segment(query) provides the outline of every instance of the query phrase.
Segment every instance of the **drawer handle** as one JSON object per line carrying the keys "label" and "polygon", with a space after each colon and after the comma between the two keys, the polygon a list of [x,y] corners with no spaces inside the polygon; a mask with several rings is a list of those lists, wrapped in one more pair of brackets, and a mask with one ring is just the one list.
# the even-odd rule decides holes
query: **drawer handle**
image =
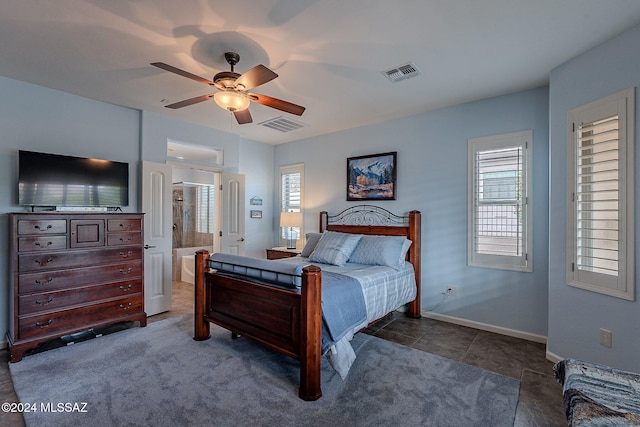
{"label": "drawer handle", "polygon": [[49,263],[53,262],[53,258],[50,257],[45,260],[36,259],[35,262],[39,264],[41,266],[45,266]]}
{"label": "drawer handle", "polygon": [[[39,242],[35,242],[34,245],[38,247],[43,247],[41,243]],[[53,244],[53,242],[49,241],[46,244],[46,246],[49,246]]]}
{"label": "drawer handle", "polygon": [[127,291],[131,290],[133,286],[132,284],[128,284],[127,286],[120,285],[119,288],[119,289],[123,291]]}
{"label": "drawer handle", "polygon": [[126,229],[130,229],[132,225],[133,224],[129,223],[125,225],[121,223],[120,225],[119,223],[120,228]]}
{"label": "drawer handle", "polygon": [[39,305],[46,305],[52,302],[53,300],[52,296],[51,298],[50,296],[47,301],[43,301],[37,300],[34,302]]}
{"label": "drawer handle", "polygon": [[37,323],[36,321],[36,326],[42,329],[47,327],[50,326],[53,320],[51,319],[49,319],[46,324],[44,324],[38,321]]}
{"label": "drawer handle", "polygon": [[125,253],[124,251],[120,251],[119,254],[122,258],[127,258],[132,255],[132,251],[128,251]]}
{"label": "drawer handle", "polygon": [[48,277],[45,282],[41,281],[40,279],[36,279],[35,282],[35,283],[39,285],[51,282],[53,279],[52,277]]}
{"label": "drawer handle", "polygon": [[127,305],[123,304],[120,304],[119,307],[120,308],[124,310],[126,310],[132,307],[132,303],[130,301]]}
{"label": "drawer handle", "polygon": [[[125,239],[124,237],[120,237],[119,239],[122,243],[123,241],[124,243]],[[125,240],[127,241],[131,241],[132,239],[132,237],[130,236]]]}
{"label": "drawer handle", "polygon": [[50,224],[45,227],[44,228],[37,224],[33,227],[36,229],[40,231],[44,231],[48,230],[52,228],[52,224],[51,226]]}
{"label": "drawer handle", "polygon": [[123,274],[127,274],[131,273],[133,269],[131,268],[133,267],[128,267],[126,271],[122,268],[119,269],[119,271]]}

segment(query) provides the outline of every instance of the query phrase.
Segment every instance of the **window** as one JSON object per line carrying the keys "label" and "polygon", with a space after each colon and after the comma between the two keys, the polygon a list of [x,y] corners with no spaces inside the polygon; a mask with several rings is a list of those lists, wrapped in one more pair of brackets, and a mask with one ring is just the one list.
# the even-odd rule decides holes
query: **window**
{"label": "window", "polygon": [[200,233],[213,234],[214,230],[214,205],[215,187],[212,185],[195,185],[196,203],[196,231]]}
{"label": "window", "polygon": [[569,122],[568,191],[567,281],[569,285],[630,300],[634,300],[633,175],[633,147],[634,89],[632,88],[570,111],[568,115]]}
{"label": "window", "polygon": [[[304,176],[304,164],[286,166],[280,167],[280,212],[303,212],[303,198]],[[299,238],[301,231],[301,227],[281,227],[280,234],[281,244],[288,239],[291,230]]]}
{"label": "window", "polygon": [[528,200],[531,189],[531,153],[532,131],[519,132],[480,138],[468,139],[469,180],[468,190],[468,263],[471,266],[532,272],[531,205]]}

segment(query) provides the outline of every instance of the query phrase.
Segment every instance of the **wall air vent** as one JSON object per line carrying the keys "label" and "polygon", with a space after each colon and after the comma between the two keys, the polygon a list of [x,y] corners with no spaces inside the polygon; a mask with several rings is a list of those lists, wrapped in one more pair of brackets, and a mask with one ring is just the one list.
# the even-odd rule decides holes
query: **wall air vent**
{"label": "wall air vent", "polygon": [[394,83],[414,77],[423,74],[413,62],[408,63],[382,72],[382,74],[388,78],[392,83]]}
{"label": "wall air vent", "polygon": [[308,126],[308,125],[301,122],[296,121],[292,119],[281,116],[276,118],[265,121],[257,124],[263,126],[282,132],[290,132]]}

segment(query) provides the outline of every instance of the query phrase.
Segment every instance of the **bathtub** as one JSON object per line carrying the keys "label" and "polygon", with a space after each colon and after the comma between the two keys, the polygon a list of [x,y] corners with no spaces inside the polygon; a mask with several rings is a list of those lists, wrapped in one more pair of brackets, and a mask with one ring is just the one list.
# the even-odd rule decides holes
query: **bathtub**
{"label": "bathtub", "polygon": [[196,250],[205,249],[213,253],[213,247],[190,247],[186,248],[179,248],[173,249],[173,255],[172,281],[184,281],[193,284],[194,282],[195,254]]}
{"label": "bathtub", "polygon": [[194,283],[195,255],[183,255],[181,258],[181,281],[187,282],[191,284],[195,284]]}

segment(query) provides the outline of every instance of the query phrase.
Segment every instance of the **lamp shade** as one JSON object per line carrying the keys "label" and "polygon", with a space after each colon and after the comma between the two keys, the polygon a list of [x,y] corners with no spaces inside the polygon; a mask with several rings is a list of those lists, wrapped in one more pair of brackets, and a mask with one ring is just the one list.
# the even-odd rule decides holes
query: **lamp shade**
{"label": "lamp shade", "polygon": [[214,102],[222,108],[231,111],[240,111],[244,110],[248,108],[250,104],[250,100],[245,96],[239,93],[232,91],[219,91],[214,94]]}
{"label": "lamp shade", "polygon": [[302,227],[302,213],[298,212],[281,212],[280,217],[280,227]]}

